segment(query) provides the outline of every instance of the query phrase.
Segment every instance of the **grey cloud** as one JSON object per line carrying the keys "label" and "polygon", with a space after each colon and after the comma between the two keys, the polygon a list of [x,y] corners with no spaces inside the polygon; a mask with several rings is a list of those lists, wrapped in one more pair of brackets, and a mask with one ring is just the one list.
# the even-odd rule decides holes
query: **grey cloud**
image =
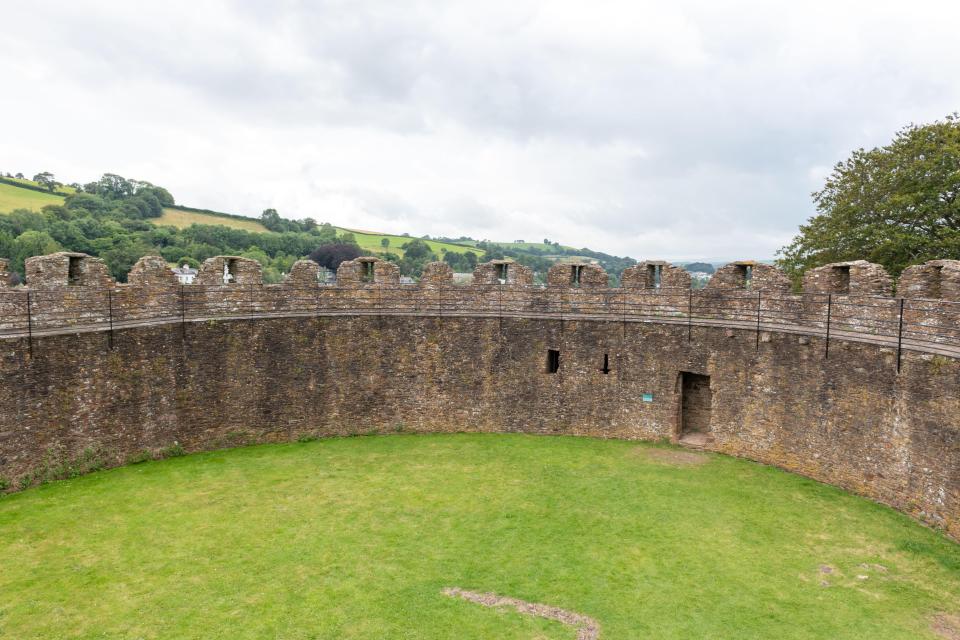
{"label": "grey cloud", "polygon": [[[665,255],[748,242],[737,254],[767,257],[810,215],[811,174],[838,161],[853,148],[883,143],[903,123],[941,117],[959,104],[960,53],[949,44],[949,24],[960,17],[957,7],[919,2],[909,13],[885,6],[830,3],[773,7],[767,3],[596,4],[572,11],[568,4],[519,1],[490,6],[453,2],[241,2],[219,5],[176,3],[142,10],[125,3],[46,3],[8,10],[12,21],[25,27],[6,35],[0,46],[28,96],[58,85],[72,105],[33,106],[0,96],[0,115],[33,126],[62,119],[58,137],[11,132],[3,164],[17,165],[17,153],[55,167],[63,145],[97,145],[98,160],[73,160],[59,171],[86,178],[125,162],[202,206],[255,210],[252,200],[223,194],[256,192],[258,179],[268,182],[281,210],[295,216],[313,215],[349,226],[384,224],[391,231],[484,235],[509,239],[543,230],[559,240],[622,254],[659,249]],[[128,139],[146,125],[171,142],[153,147],[148,161]],[[110,124],[95,139],[77,112],[100,114]],[[217,189],[198,176],[207,172],[216,175]],[[164,102],[186,101],[176,114]],[[659,248],[660,238],[683,246]]]}

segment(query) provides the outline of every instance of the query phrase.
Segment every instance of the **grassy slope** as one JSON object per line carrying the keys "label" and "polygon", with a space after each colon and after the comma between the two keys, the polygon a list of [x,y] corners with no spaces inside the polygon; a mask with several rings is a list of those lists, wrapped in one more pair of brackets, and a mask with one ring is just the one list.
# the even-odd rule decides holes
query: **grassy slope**
{"label": "grassy slope", "polygon": [[8,213],[16,209],[24,208],[34,210],[39,210],[43,207],[52,204],[60,204],[64,201],[62,196],[27,189],[23,189],[7,184],[0,183],[0,213]]}
{"label": "grassy slope", "polygon": [[[264,226],[254,219],[241,219],[209,213],[191,212],[172,207],[164,209],[163,216],[149,221],[155,224],[172,226],[182,228],[195,224],[222,225],[233,228],[262,233],[270,233]],[[60,195],[48,194],[0,183],[0,213],[7,213],[18,208],[37,210],[49,204],[61,204],[64,198]],[[403,256],[402,245],[414,238],[397,235],[358,231],[337,227],[339,233],[352,232],[360,247],[370,253],[380,253],[391,252]],[[439,258],[444,250],[459,253],[473,252],[479,257],[483,255],[483,251],[464,245],[433,241],[426,241]],[[384,238],[390,239],[390,246],[385,248],[380,244]]]}
{"label": "grassy slope", "polygon": [[[242,220],[232,217],[218,216],[214,214],[186,211],[174,208],[166,208],[162,217],[151,221],[156,224],[174,226],[180,228],[186,227],[192,224],[221,224],[229,227],[243,229],[256,232],[270,232],[258,222],[252,219],[248,220]],[[369,253],[382,253],[388,251],[402,256],[403,252],[401,245],[413,239],[403,236],[370,232],[357,231],[339,227],[335,227],[339,233],[353,233],[360,247]],[[426,241],[437,255],[441,255],[443,249],[454,252],[461,253],[472,251],[480,257],[484,252],[462,245],[432,241]],[[381,243],[384,238],[389,239],[391,245],[387,248],[382,247]]]}
{"label": "grassy slope", "polygon": [[621,441],[512,435],[363,437],[256,447],[195,455],[112,470],[0,498],[0,638],[347,638],[572,638],[572,631],[555,623],[450,599],[439,594],[445,585],[485,591],[558,606],[594,617],[602,625],[602,638],[835,640],[935,638],[928,629],[933,612],[956,610],[960,597],[960,547],[889,509],[803,478],[740,460],[713,455],[703,466],[674,467],[648,459],[649,447]]}

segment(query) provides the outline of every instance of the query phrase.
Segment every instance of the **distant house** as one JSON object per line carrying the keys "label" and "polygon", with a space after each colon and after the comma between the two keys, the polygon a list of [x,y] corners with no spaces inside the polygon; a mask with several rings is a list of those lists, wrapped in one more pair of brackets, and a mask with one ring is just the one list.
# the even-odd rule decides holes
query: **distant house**
{"label": "distant house", "polygon": [[409,285],[416,284],[416,282],[412,277],[406,276],[400,276],[399,281],[401,285]]}
{"label": "distant house", "polygon": [[185,285],[192,284],[199,270],[189,267],[186,263],[181,267],[173,268],[172,270],[181,284]]}

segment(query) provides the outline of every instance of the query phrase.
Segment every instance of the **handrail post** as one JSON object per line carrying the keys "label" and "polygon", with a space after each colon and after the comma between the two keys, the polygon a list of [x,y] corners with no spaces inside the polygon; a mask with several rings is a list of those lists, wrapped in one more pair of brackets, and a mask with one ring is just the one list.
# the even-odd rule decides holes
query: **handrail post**
{"label": "handrail post", "polygon": [[688,311],[687,318],[688,338],[688,342],[692,342],[692,306],[693,290],[692,285],[688,292]]}
{"label": "handrail post", "polygon": [[112,296],[113,290],[108,288],[108,307],[109,329],[109,334],[108,345],[110,350],[113,350],[114,346],[114,334],[113,311]]}
{"label": "handrail post", "polygon": [[899,375],[901,368],[902,340],[903,334],[903,327],[904,305],[905,299],[901,296],[899,307],[898,332],[897,357],[897,366],[896,370]]}
{"label": "handrail post", "polygon": [[757,292],[757,299],[756,322],[756,350],[759,351],[760,337],[761,315],[761,303],[762,305],[761,296],[762,292],[759,290]]}
{"label": "handrail post", "polygon": [[825,342],[825,359],[829,359],[830,334],[832,307],[832,293],[828,294],[827,307],[826,331]]}
{"label": "handrail post", "polygon": [[182,283],[180,286],[180,305],[181,327],[181,333],[182,339],[185,339],[185,295],[184,286]]}
{"label": "handrail post", "polygon": [[443,302],[442,291],[443,293],[442,283],[438,285],[438,310],[439,316],[443,317]]}
{"label": "handrail post", "polygon": [[28,341],[28,346],[29,354],[32,358],[33,355],[32,330],[32,320],[31,297],[32,291],[28,290],[27,293],[27,307]]}

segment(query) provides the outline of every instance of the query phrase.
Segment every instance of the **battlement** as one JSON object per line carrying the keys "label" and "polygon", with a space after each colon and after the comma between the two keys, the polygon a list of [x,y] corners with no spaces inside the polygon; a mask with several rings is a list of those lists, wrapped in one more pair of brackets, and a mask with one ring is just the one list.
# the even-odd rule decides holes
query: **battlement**
{"label": "battlement", "polygon": [[780,331],[893,344],[898,348],[960,356],[960,261],[936,260],[904,271],[899,299],[890,296],[892,281],[881,266],[861,261],[832,264],[809,271],[804,278],[804,293],[792,293],[788,278],[774,266],[752,261],[736,261],[718,269],[704,289],[691,290],[689,273],[664,261],[646,261],[624,270],[621,287],[609,287],[607,273],[598,265],[584,262],[555,264],[548,270],[546,286],[534,286],[530,268],[501,259],[478,265],[471,283],[455,284],[449,264],[429,263],[419,284],[400,284],[398,266],[370,255],[340,264],[335,286],[320,281],[320,267],[308,260],[297,261],[282,284],[263,285],[261,264],[239,256],[217,256],[204,261],[194,285],[179,285],[164,261],[155,255],[142,258],[133,266],[126,284],[114,283],[101,260],[82,254],[64,253],[29,258],[27,287],[0,291],[0,337],[101,330],[148,324],[265,316],[370,315],[504,316],[749,327],[757,331]]}
{"label": "battlement", "polygon": [[960,537],[960,426],[960,298],[960,262],[935,260],[906,270],[891,298],[892,281],[880,266],[858,261],[811,269],[799,294],[774,266],[741,260],[720,268],[705,289],[691,289],[689,273],[664,261],[646,261],[625,270],[616,288],[600,266],[586,262],[554,264],[543,287],[534,285],[530,268],[505,260],[478,265],[471,283],[455,284],[449,264],[429,263],[418,284],[401,284],[397,266],[372,256],[341,263],[336,284],[321,281],[321,269],[311,261],[298,261],[281,284],[264,284],[259,263],[235,255],[206,260],[194,285],[179,285],[161,257],[145,256],[132,267],[126,285],[112,281],[102,260],[81,254],[63,253],[29,259],[27,286],[0,290],[0,336],[6,349],[0,368],[0,478],[25,487],[52,463],[96,449],[113,465],[176,442],[189,451],[362,432],[518,431],[682,442],[693,433],[702,447],[780,466],[879,499]]}

